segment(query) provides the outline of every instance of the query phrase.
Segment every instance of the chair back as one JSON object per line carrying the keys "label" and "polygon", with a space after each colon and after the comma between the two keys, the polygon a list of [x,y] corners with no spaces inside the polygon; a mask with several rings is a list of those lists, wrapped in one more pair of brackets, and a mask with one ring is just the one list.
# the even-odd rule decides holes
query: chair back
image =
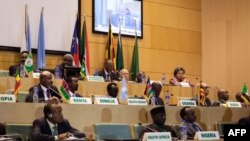
{"label": "chair back", "polygon": [[24,141],[28,141],[29,136],[32,130],[32,124],[27,124],[11,123],[5,123],[6,129],[7,134],[20,134],[22,137]]}
{"label": "chair back", "polygon": [[127,140],[132,139],[131,133],[130,130],[130,126],[127,124],[120,124],[106,123],[103,123],[99,124],[94,124],[95,139],[96,141],[101,140],[105,140],[103,139],[110,140]]}
{"label": "chair back", "polygon": [[219,133],[220,137],[224,137],[224,126],[227,125],[234,125],[237,123],[231,122],[217,122],[216,125],[216,129]]}

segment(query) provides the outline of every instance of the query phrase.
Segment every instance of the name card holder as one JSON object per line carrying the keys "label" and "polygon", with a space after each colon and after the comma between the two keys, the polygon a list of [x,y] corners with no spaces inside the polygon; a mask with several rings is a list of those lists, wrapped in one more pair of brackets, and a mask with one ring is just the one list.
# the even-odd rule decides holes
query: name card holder
{"label": "name card holder", "polygon": [[0,102],[9,103],[15,103],[16,101],[15,95],[9,94],[0,94]]}
{"label": "name card holder", "polygon": [[96,97],[95,100],[94,104],[107,105],[119,105],[118,100],[117,98],[108,98]]}
{"label": "name card holder", "polygon": [[171,133],[169,132],[147,132],[149,133],[145,133],[143,137],[143,140],[141,141],[172,141]]}
{"label": "name card holder", "polygon": [[201,132],[196,132],[196,133],[194,137],[195,140],[220,140],[219,132],[217,131],[199,131]]}
{"label": "name card holder", "polygon": [[91,98],[75,97],[71,97],[70,100],[70,104],[92,104]]}
{"label": "name card holder", "polygon": [[145,106],[149,104],[147,102],[146,99],[128,99],[130,98],[127,99],[128,105],[138,105]]}
{"label": "name card holder", "polygon": [[241,108],[242,106],[240,102],[226,102],[226,107],[235,108]]}
{"label": "name card holder", "polygon": [[87,76],[87,80],[89,81],[96,82],[104,82],[104,80],[102,76]]}
{"label": "name card holder", "polygon": [[195,106],[193,107],[197,106],[196,101],[194,100],[187,100],[181,99],[183,100],[179,100],[179,106]]}

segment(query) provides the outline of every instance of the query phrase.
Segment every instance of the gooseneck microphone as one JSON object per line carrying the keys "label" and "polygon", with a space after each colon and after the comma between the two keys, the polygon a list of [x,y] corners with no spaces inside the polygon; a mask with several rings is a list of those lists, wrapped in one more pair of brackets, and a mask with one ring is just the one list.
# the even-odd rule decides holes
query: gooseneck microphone
{"label": "gooseneck microphone", "polygon": [[159,132],[157,131],[156,130],[149,127],[145,126],[140,123],[138,123],[138,125],[143,127],[149,130],[155,132]]}

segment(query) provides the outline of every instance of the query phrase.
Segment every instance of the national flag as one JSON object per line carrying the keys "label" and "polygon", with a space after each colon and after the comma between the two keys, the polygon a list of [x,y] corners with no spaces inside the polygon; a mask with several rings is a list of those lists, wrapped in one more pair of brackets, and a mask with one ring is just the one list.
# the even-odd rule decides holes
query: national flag
{"label": "national flag", "polygon": [[28,55],[26,61],[25,59],[25,64],[24,64],[26,72],[28,73],[33,72],[34,67],[33,66],[33,59],[31,51]]}
{"label": "national flag", "polygon": [[79,67],[81,66],[79,58],[79,43],[78,32],[77,34],[78,30],[78,16],[77,16],[74,29],[72,41],[71,48],[71,54],[73,57],[74,65],[78,67]]}
{"label": "national flag", "polygon": [[145,92],[144,90],[144,95],[145,95],[149,98],[152,96],[153,92],[152,86],[150,82],[150,81],[149,77],[146,84]]}
{"label": "national flag", "polygon": [[81,61],[82,61],[81,67],[81,71],[80,73],[84,79],[85,79],[88,74],[89,76],[90,68],[90,62],[89,53],[88,38],[87,34],[86,21],[85,16],[84,19],[82,30],[82,34],[80,44],[80,56],[79,56]]}
{"label": "national flag", "polygon": [[41,68],[45,68],[46,63],[45,62],[45,45],[44,30],[44,25],[43,16],[44,6],[41,11],[40,20],[39,29],[38,40],[37,55],[37,70],[39,70]]}
{"label": "national flag", "polygon": [[23,37],[22,38],[21,53],[22,51],[26,51],[31,52],[31,46],[30,31],[29,17],[28,14],[28,7],[29,6],[25,5],[25,29],[23,33],[24,33]]}
{"label": "national flag", "polygon": [[21,80],[19,72],[19,69],[17,69],[16,74],[15,81],[16,81],[15,85],[14,94],[17,100],[18,93],[21,87]]}
{"label": "national flag", "polygon": [[110,20],[109,21],[109,28],[107,40],[105,55],[105,59],[108,60],[112,60],[114,65],[114,70],[116,70],[116,63],[115,54],[115,50],[113,40],[113,34],[112,32]]}
{"label": "national flag", "polygon": [[137,36],[137,32],[135,32],[135,40],[133,54],[131,69],[131,77],[134,82],[136,78],[136,76],[139,72],[139,58],[138,45]]}
{"label": "national flag", "polygon": [[116,61],[116,66],[118,71],[122,70],[124,68],[123,55],[122,43],[121,36],[121,27],[119,27],[118,41],[117,46]]}
{"label": "national flag", "polygon": [[242,89],[242,93],[245,93],[243,94],[248,95],[248,90],[246,84],[247,83],[244,83]]}
{"label": "national flag", "polygon": [[62,84],[60,88],[60,91],[63,96],[65,99],[66,100],[68,101],[70,98],[69,91],[69,87],[67,83],[63,78],[62,80]]}

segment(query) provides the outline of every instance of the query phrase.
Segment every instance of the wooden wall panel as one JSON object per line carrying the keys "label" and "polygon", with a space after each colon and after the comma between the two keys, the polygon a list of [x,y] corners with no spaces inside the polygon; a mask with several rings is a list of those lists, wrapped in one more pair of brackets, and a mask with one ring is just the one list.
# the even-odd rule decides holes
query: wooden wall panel
{"label": "wooden wall panel", "polygon": [[[143,0],[143,24],[144,34],[143,39],[138,39],[140,64],[141,71],[144,71],[154,79],[161,79],[162,72],[167,74],[167,79],[172,76],[173,71],[176,66],[182,66],[186,69],[187,77],[195,82],[195,77],[200,77],[201,73],[201,20],[201,0]],[[91,69],[90,73],[93,74],[98,69],[103,68],[106,39],[107,35],[92,33],[92,0],[81,0],[81,8],[82,20],[85,14],[87,21],[87,28],[90,52],[90,65]],[[134,44],[134,38],[122,37],[124,61],[125,66],[129,71],[131,68],[131,62]],[[1,50],[0,54],[0,68],[7,69],[10,64],[18,63],[17,52],[11,52],[12,57],[6,60],[1,59],[4,56]],[[62,55],[52,55],[46,54],[47,68],[53,69],[58,64],[62,62]],[[117,36],[114,35],[115,48],[117,41]],[[34,53],[34,63],[36,63],[36,56]]]}
{"label": "wooden wall panel", "polygon": [[218,1],[214,0],[202,0],[202,75],[205,81],[212,85],[217,86],[220,88],[225,88],[229,90],[231,99],[235,99],[235,93],[242,90],[241,89],[244,82],[250,87],[250,76],[248,72],[250,71],[250,59],[249,55],[250,51],[249,47],[250,45],[250,21],[249,17],[250,11],[250,2],[246,0],[222,0]]}

